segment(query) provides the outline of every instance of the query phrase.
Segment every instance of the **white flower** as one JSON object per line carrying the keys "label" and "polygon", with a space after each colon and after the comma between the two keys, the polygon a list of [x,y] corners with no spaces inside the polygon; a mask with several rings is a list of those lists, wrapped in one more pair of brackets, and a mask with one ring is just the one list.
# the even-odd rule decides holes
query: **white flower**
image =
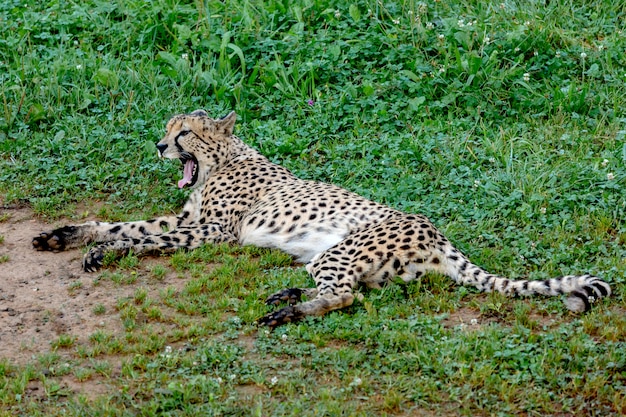
{"label": "white flower", "polygon": [[171,356],[172,351],[172,347],[168,345],[164,347],[164,352],[161,356],[165,358],[170,358]]}
{"label": "white flower", "polygon": [[561,51],[556,51],[555,56],[558,58],[562,57],[561,56]]}
{"label": "white flower", "polygon": [[515,49],[514,47],[514,52],[519,52],[520,50],[519,46],[518,48],[517,46]]}
{"label": "white flower", "polygon": [[476,179],[477,180],[474,180],[473,185],[476,189],[480,184],[481,183],[480,180]]}
{"label": "white flower", "polygon": [[80,64],[76,65],[76,69],[79,70],[83,69],[82,68],[82,66],[83,65]]}
{"label": "white flower", "polygon": [[277,384],[278,383],[278,379],[275,375],[274,377],[272,377],[270,381],[270,385],[272,385],[272,386]]}
{"label": "white flower", "polygon": [[587,57],[587,54],[584,52],[581,52],[580,56],[583,60],[584,59]]}
{"label": "white flower", "polygon": [[442,34],[439,34],[438,37],[439,40],[444,40],[445,38],[446,37]]}
{"label": "white flower", "polygon": [[608,159],[604,159],[601,164],[603,166],[601,167],[606,167],[608,165],[609,161]]}
{"label": "white flower", "polygon": [[601,51],[604,49],[604,45],[600,44],[602,45],[598,45],[598,50]]}
{"label": "white flower", "polygon": [[485,36],[483,40],[483,43],[488,44],[491,40],[489,36]]}
{"label": "white flower", "polygon": [[283,341],[287,341],[288,337],[286,334],[283,334],[281,337],[281,338]]}
{"label": "white flower", "polygon": [[188,54],[186,53],[184,53],[181,55],[182,59],[187,60],[188,60]]}
{"label": "white flower", "polygon": [[438,70],[439,74],[441,74],[445,73],[446,69],[445,71],[445,67],[440,67]]}
{"label": "white flower", "polygon": [[352,381],[350,385],[353,386],[360,386],[362,383],[362,379],[358,377],[355,377],[353,381]]}
{"label": "white flower", "polygon": [[607,175],[607,179],[610,180],[614,180],[615,177],[613,173],[608,173]]}
{"label": "white flower", "polygon": [[457,23],[460,28],[463,28],[465,25],[464,21],[461,19],[459,19]]}
{"label": "white flower", "polygon": [[534,56],[538,56],[539,55],[538,51],[534,51],[533,54]]}
{"label": "white flower", "polygon": [[478,320],[475,318],[474,318],[470,320],[470,324],[472,325],[476,325],[478,324]]}
{"label": "white flower", "polygon": [[336,10],[334,14],[335,18],[339,19],[341,16],[341,12],[338,10]]}
{"label": "white flower", "polygon": [[429,31],[430,30],[434,29],[434,24],[432,22],[428,22],[426,23],[426,27]]}
{"label": "white flower", "polygon": [[524,73],[523,76],[523,80],[526,82],[530,81],[530,74],[528,73]]}
{"label": "white flower", "polygon": [[540,209],[540,213],[542,214],[546,214],[546,210],[547,211],[546,207],[541,207]]}
{"label": "white flower", "polygon": [[529,21],[525,21],[524,24],[526,26],[530,26],[531,22]]}
{"label": "white flower", "polygon": [[400,23],[400,20],[396,19],[393,19],[392,22],[397,25]]}

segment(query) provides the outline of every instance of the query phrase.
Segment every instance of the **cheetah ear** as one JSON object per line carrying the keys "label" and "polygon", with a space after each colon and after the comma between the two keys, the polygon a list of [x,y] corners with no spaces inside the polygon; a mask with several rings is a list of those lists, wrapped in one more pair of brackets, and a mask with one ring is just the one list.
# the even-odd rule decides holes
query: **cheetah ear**
{"label": "cheetah ear", "polygon": [[196,110],[189,114],[192,116],[203,117],[208,117],[208,113],[205,110],[199,109],[197,110]]}
{"label": "cheetah ear", "polygon": [[222,132],[227,135],[232,135],[234,127],[235,122],[237,117],[236,113],[233,111],[226,116],[220,119],[215,121],[218,131]]}

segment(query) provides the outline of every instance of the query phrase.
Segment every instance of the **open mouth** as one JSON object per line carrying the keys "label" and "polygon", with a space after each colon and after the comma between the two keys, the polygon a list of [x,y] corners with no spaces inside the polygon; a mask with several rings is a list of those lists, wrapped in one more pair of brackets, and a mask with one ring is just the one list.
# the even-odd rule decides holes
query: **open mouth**
{"label": "open mouth", "polygon": [[198,164],[196,159],[192,156],[187,156],[180,158],[180,159],[183,164],[183,178],[178,181],[178,187],[181,188],[193,186],[196,182],[198,178]]}

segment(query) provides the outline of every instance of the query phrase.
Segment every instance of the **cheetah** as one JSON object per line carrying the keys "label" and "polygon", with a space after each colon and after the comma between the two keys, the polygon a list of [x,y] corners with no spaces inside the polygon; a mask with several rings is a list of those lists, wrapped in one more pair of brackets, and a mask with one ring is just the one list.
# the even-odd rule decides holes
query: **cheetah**
{"label": "cheetah", "polygon": [[510,296],[544,295],[549,296],[567,295],[566,308],[577,313],[587,311],[595,300],[612,294],[608,283],[593,275],[572,275],[545,280],[513,280],[491,274],[474,264],[450,243],[425,216],[405,213],[372,201],[334,185],[299,179],[284,167],[273,163],[232,133],[237,115],[233,112],[222,118],[213,120],[203,109],[175,116],[167,122],[165,135],[156,146],[160,158],[181,160],[183,174],[177,185],[181,188],[189,187],[192,191],[180,214],[145,221],[109,223],[95,221],[61,227],[35,237],[31,243],[38,250],[59,251],[94,242],[81,262],[85,271],[94,271],[101,267],[105,253],[120,256],[131,251],[136,254],[153,251],[170,252],[183,248],[192,249],[208,243],[227,243],[280,249],[302,262],[317,287],[284,289],[268,297],[266,303],[273,306],[288,305],[259,319],[258,324],[272,328],[310,316],[320,316],[330,311],[350,306],[355,299],[355,287],[362,284],[371,288],[380,288],[398,277],[407,283],[431,271],[447,275],[458,284],[472,286],[483,292],[498,292]]}

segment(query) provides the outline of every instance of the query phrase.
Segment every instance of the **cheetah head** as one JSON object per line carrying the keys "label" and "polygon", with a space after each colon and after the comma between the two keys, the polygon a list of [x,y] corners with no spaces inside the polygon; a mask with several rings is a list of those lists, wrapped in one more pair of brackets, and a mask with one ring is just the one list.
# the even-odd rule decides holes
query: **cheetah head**
{"label": "cheetah head", "polygon": [[160,157],[172,159],[179,159],[183,165],[183,178],[178,181],[178,188],[193,187],[197,184],[203,184],[213,172],[217,170],[228,158],[229,146],[236,117],[234,111],[221,119],[211,119],[204,110],[197,110],[189,114],[183,114],[172,117],[167,123],[165,136],[156,145]]}

